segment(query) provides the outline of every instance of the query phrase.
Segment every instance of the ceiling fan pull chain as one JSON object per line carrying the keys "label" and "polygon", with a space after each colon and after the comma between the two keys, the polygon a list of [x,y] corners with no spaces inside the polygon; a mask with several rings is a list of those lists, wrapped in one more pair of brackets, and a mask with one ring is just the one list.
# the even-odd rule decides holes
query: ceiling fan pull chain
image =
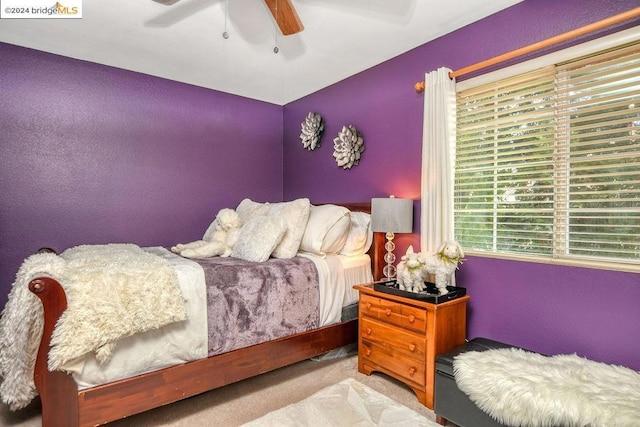
{"label": "ceiling fan pull chain", "polygon": [[279,51],[278,44],[278,0],[276,0],[275,4],[275,8],[276,14],[275,13],[276,19],[276,26],[274,26],[275,34],[275,46],[273,50],[276,55]]}
{"label": "ceiling fan pull chain", "polygon": [[225,0],[225,5],[224,3],[225,11],[225,16],[224,31],[222,35],[224,39],[228,39],[229,38],[229,34],[227,30],[227,26],[228,10],[228,0]]}

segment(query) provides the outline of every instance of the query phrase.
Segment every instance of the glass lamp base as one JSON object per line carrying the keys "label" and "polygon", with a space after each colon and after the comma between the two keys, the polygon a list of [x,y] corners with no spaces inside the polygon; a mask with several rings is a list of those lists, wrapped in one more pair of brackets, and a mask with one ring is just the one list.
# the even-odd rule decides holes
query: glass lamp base
{"label": "glass lamp base", "polygon": [[396,275],[397,269],[393,264],[397,258],[393,252],[395,249],[395,245],[393,241],[394,237],[394,233],[390,232],[387,232],[385,238],[386,236],[387,241],[385,245],[386,252],[384,256],[384,260],[386,264],[383,268],[383,273],[387,281],[393,279]]}
{"label": "glass lamp base", "polygon": [[396,275],[396,267],[392,264],[388,264],[383,267],[383,273],[386,279],[389,280],[393,279]]}

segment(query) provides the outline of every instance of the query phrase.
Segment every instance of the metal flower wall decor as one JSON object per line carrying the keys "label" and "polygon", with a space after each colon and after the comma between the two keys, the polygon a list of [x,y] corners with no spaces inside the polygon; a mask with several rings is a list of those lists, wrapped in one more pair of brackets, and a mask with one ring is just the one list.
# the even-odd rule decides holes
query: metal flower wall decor
{"label": "metal flower wall decor", "polygon": [[320,139],[324,130],[324,124],[322,116],[317,113],[309,112],[305,120],[301,124],[301,131],[300,138],[304,147],[309,150],[314,150],[320,146]]}
{"label": "metal flower wall decor", "polygon": [[335,159],[338,166],[344,169],[349,169],[354,166],[359,164],[361,154],[365,149],[363,139],[359,131],[352,125],[343,126],[337,137],[334,140],[334,151],[333,156]]}

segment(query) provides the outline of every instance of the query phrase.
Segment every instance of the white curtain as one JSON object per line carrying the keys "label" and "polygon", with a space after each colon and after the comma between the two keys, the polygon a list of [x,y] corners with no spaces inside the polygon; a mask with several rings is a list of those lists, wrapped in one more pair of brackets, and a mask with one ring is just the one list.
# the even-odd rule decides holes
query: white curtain
{"label": "white curtain", "polygon": [[449,69],[442,68],[425,74],[422,162],[421,219],[421,252],[435,253],[442,241],[454,239],[453,214],[453,180],[455,157],[456,99],[455,88],[455,81],[449,78]]}

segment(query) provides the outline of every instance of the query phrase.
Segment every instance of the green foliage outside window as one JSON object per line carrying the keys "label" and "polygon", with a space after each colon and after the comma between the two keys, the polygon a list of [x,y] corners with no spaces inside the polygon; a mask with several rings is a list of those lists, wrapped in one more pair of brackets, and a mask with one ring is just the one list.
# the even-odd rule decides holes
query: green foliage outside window
{"label": "green foliage outside window", "polygon": [[560,258],[588,258],[636,263],[640,262],[640,45],[635,44],[584,59],[549,67],[458,93],[454,208],[456,237],[467,250],[502,253],[524,254]]}

